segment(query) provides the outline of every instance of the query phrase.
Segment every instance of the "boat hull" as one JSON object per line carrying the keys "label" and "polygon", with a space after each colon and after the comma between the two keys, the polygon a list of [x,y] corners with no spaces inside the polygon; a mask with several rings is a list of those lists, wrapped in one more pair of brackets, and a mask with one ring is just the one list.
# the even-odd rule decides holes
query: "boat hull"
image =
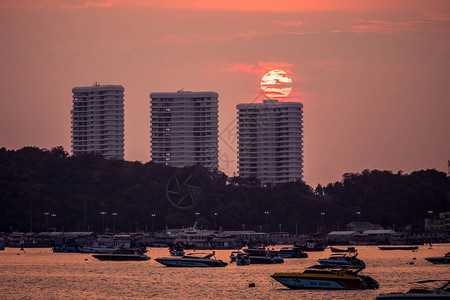
{"label": "boat hull", "polygon": [[380,300],[400,300],[405,299],[409,300],[438,299],[450,299],[450,294],[448,293],[443,294],[443,293],[439,294],[433,293],[432,294],[428,293],[416,293],[414,294],[382,294],[375,299]]}
{"label": "boat hull", "polygon": [[285,286],[291,289],[323,289],[338,290],[361,289],[366,289],[365,285],[358,279],[327,279],[309,278],[305,277],[305,278],[294,276],[280,276],[275,274],[271,277]]}
{"label": "boat hull", "polygon": [[411,251],[414,250],[418,250],[418,246],[379,246],[381,247],[377,247],[381,250],[407,250]]}
{"label": "boat hull", "polygon": [[96,254],[98,255],[93,255],[93,257],[99,260],[104,261],[143,261],[151,259],[147,256],[143,255],[118,255],[100,254]]}
{"label": "boat hull", "polygon": [[434,264],[450,264],[450,256],[446,257],[432,257],[426,258],[424,259]]}

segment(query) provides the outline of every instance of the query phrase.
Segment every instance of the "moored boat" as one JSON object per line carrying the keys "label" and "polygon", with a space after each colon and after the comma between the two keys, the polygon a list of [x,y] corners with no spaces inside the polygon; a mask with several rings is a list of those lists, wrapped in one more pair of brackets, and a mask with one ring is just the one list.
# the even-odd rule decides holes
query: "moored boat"
{"label": "moored boat", "polygon": [[248,254],[242,253],[238,253],[236,259],[236,264],[237,266],[241,266],[250,265],[251,263],[251,261]]}
{"label": "moored boat", "polygon": [[405,293],[393,293],[381,294],[375,299],[381,300],[385,300],[418,299],[450,299],[450,280],[427,280],[423,281],[414,282],[414,284],[420,285],[411,289]]}
{"label": "moored boat", "polygon": [[307,258],[308,256],[308,254],[302,251],[302,248],[298,246],[294,246],[292,247],[284,247],[277,251],[276,252],[278,255],[279,256],[283,258]]}
{"label": "moored boat", "polygon": [[291,289],[340,289],[344,290],[357,289],[378,289],[378,282],[368,276],[364,276],[359,274],[361,270],[359,269],[353,270],[349,267],[334,268],[321,266],[314,266],[307,269],[303,272],[285,273],[276,273],[270,276],[285,286]]}
{"label": "moored boat", "polygon": [[279,256],[278,255],[275,251],[270,251],[263,247],[259,247],[255,248],[251,247],[252,248],[247,248],[241,249],[245,252],[244,253],[248,254],[250,261],[251,264],[269,264],[284,263],[284,259]]}
{"label": "moored boat", "polygon": [[168,267],[224,267],[228,264],[214,257],[215,253],[213,252],[211,253],[193,253],[187,254],[182,257],[171,257],[157,258],[154,260]]}
{"label": "moored boat", "polygon": [[381,247],[377,247],[381,250],[409,250],[411,251],[418,250],[418,246],[379,246]]}
{"label": "moored boat", "polygon": [[148,260],[151,258],[144,254],[139,250],[137,249],[121,249],[123,250],[118,250],[111,253],[94,254],[93,257],[99,260],[104,261],[143,261]]}
{"label": "moored boat", "polygon": [[319,259],[318,261],[321,265],[334,266],[350,266],[363,269],[366,266],[364,261],[357,259],[357,254],[353,255],[350,255],[346,253],[344,254],[333,254],[327,259]]}
{"label": "moored boat", "polygon": [[169,252],[171,256],[184,256],[185,254],[184,247],[181,245],[176,245],[169,248]]}
{"label": "moored boat", "polygon": [[450,264],[450,252],[448,252],[442,257],[428,257],[424,259],[434,264]]}
{"label": "moored boat", "polygon": [[356,247],[349,247],[346,249],[342,249],[330,246],[329,249],[330,247],[331,252],[338,253],[344,253],[346,252],[353,253],[358,251],[354,248]]}

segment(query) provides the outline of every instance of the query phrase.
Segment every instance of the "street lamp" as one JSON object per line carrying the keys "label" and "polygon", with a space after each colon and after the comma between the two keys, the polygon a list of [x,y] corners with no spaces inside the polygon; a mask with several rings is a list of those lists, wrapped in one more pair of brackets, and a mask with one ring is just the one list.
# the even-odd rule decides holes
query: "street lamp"
{"label": "street lamp", "polygon": [[152,220],[152,232],[154,235],[154,217],[157,215],[155,214],[151,214]]}
{"label": "street lamp", "polygon": [[55,232],[56,230],[56,225],[55,224],[56,220],[55,222],[56,216],[56,215],[57,214],[53,213],[52,212],[51,217],[53,217],[53,223],[52,221],[53,224],[53,228]]}
{"label": "street lamp", "polygon": [[217,228],[217,225],[216,227],[217,223],[217,217],[218,213],[216,211],[214,214],[214,230],[218,229]]}
{"label": "street lamp", "polygon": [[107,213],[103,211],[99,213],[102,215],[102,229],[103,233],[105,233],[104,220],[106,214]]}
{"label": "street lamp", "polygon": [[322,221],[322,234],[326,233],[325,232],[324,220],[325,212],[321,212],[320,215],[321,213]]}
{"label": "street lamp", "polygon": [[265,214],[266,228],[266,234],[268,231],[268,219],[269,211],[265,211],[264,214]]}
{"label": "street lamp", "polygon": [[200,213],[198,212],[193,213],[196,215],[196,220],[198,223],[198,220]]}
{"label": "street lamp", "polygon": [[46,226],[47,230],[46,228],[47,232],[49,228],[49,219],[48,218],[50,214],[49,212],[45,212],[44,214],[46,217]]}
{"label": "street lamp", "polygon": [[115,230],[115,219],[118,214],[117,212],[113,212],[112,214],[113,218],[113,229],[114,235],[116,231]]}
{"label": "street lamp", "polygon": [[279,232],[281,233],[282,224],[279,224]]}
{"label": "street lamp", "polygon": [[242,224],[242,231],[245,231],[245,224]]}

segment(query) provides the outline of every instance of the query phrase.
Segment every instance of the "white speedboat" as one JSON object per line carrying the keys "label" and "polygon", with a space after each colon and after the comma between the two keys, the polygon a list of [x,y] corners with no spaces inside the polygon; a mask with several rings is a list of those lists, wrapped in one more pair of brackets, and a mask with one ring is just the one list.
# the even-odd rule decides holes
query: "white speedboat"
{"label": "white speedboat", "polygon": [[450,280],[427,280],[423,281],[419,281],[414,283],[421,285],[411,289],[405,293],[396,293],[380,294],[376,299],[382,300],[409,299],[450,299]]}
{"label": "white speedboat", "polygon": [[367,265],[365,265],[364,261],[361,260],[356,258],[357,254],[353,255],[347,254],[333,254],[327,259],[319,259],[318,261],[321,265],[336,266],[350,266],[359,268],[363,269]]}
{"label": "white speedboat", "polygon": [[181,257],[171,257],[157,258],[154,260],[168,267],[224,267],[228,264],[214,257],[215,253],[197,253],[193,253],[187,254]]}

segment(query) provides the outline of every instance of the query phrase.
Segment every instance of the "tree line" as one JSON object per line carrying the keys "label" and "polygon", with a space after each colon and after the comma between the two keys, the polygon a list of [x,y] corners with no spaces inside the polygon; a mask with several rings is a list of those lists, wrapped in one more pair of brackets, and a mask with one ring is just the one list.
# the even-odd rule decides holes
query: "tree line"
{"label": "tree line", "polygon": [[[449,179],[446,174],[433,169],[417,171],[407,174],[376,170],[364,170],[360,173],[345,173],[341,181],[313,188],[301,181],[262,187],[256,178],[228,177],[222,172],[210,172],[198,166],[180,169],[150,162],[146,163],[116,160],[107,160],[96,154],[71,156],[60,146],[50,150],[33,147],[25,147],[19,150],[0,149],[0,232],[21,231],[27,232],[31,230],[37,232],[50,230],[67,231],[160,231],[166,228],[177,228],[193,226],[196,221],[199,228],[231,230],[280,231],[294,233],[311,233],[324,228],[328,231],[345,229],[345,224],[354,221],[368,221],[387,228],[404,229],[420,232],[423,228],[423,219],[437,213],[449,210]],[[195,190],[198,203],[181,210],[171,198],[170,182],[176,177],[181,178],[192,176],[196,179]],[[190,197],[193,191],[185,188],[178,190],[183,202]]]}

